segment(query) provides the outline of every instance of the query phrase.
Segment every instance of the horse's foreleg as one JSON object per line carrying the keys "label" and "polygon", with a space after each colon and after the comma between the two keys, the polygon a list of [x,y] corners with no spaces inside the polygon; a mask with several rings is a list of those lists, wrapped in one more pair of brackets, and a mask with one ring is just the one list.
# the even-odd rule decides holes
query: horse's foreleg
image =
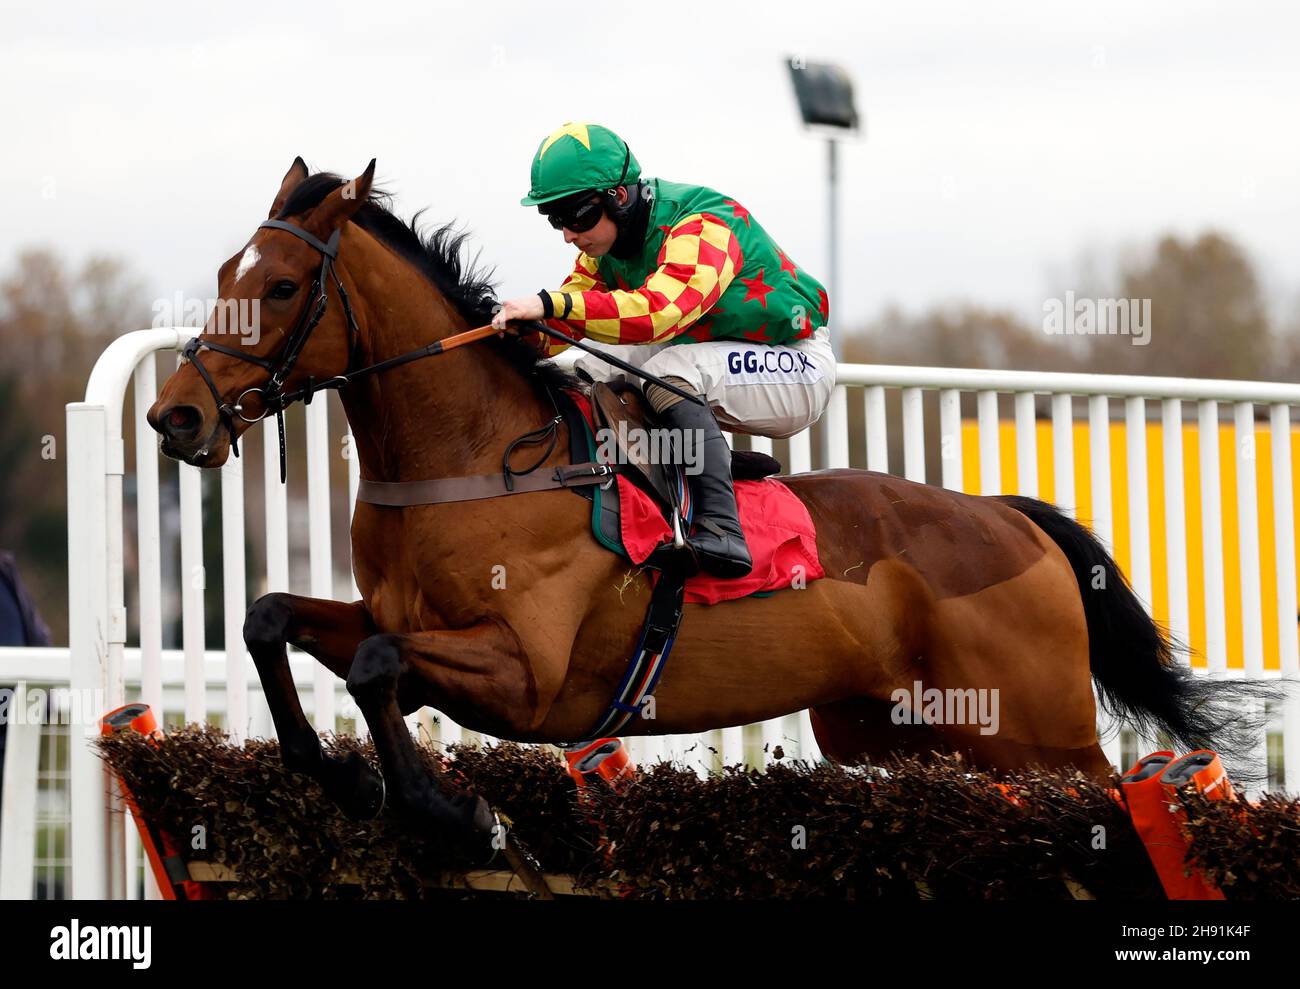
{"label": "horse's foreleg", "polygon": [[467,629],[372,635],[361,644],[346,683],[367,721],[380,757],[390,805],[412,818],[457,833],[489,830],[495,821],[485,801],[473,795],[444,796],[424,766],[401,713],[415,702],[432,704],[461,720],[470,709],[481,711],[489,723],[496,722],[503,710],[527,705],[531,680],[526,674],[517,637],[497,622],[485,622]]}
{"label": "horse's foreleg", "polygon": [[383,783],[378,776],[355,751],[342,759],[324,753],[318,734],[305,717],[291,673],[287,655],[288,642],[313,656],[338,676],[346,679],[359,643],[374,632],[374,625],[362,602],[348,603],[276,593],[263,596],[249,608],[244,627],[244,638],[256,666],[279,739],[283,761],[288,769],[310,775],[351,818],[373,818],[382,804]]}

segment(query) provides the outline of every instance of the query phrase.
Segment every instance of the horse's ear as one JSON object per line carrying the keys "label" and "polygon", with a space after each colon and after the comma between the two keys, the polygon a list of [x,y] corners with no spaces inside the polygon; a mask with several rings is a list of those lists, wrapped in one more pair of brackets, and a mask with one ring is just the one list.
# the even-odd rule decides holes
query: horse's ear
{"label": "horse's ear", "polygon": [[321,238],[325,239],[349,220],[370,197],[377,160],[372,159],[364,172],[355,178],[344,183],[328,195],[312,212],[306,224]]}
{"label": "horse's ear", "polygon": [[294,161],[285,175],[280,188],[272,204],[268,215],[268,219],[275,217],[283,207],[289,195],[302,181],[308,177],[308,167],[299,155]]}

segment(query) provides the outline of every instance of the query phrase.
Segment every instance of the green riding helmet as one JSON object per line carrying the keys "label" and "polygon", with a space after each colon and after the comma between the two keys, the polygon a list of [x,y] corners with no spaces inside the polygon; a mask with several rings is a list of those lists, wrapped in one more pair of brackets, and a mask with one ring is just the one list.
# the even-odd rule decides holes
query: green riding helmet
{"label": "green riding helmet", "polygon": [[611,130],[596,124],[567,122],[542,141],[532,163],[530,192],[520,201],[523,206],[535,206],[588,190],[607,189],[636,182],[640,176],[640,165],[626,143]]}

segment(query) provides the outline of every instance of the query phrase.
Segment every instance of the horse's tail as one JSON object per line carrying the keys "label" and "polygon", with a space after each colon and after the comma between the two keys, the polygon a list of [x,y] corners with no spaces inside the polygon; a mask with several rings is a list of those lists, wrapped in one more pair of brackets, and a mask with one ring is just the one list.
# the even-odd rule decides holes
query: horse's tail
{"label": "horse's tail", "polygon": [[1234,764],[1233,776],[1245,782],[1264,775],[1242,759],[1264,728],[1263,702],[1281,700],[1286,689],[1279,683],[1238,679],[1212,679],[1194,674],[1178,655],[1188,650],[1151,619],[1115,561],[1100,541],[1087,529],[1052,504],[1023,496],[1003,496],[996,498],[1034,521],[1060,548],[1071,565],[1082,597],[1089,639],[1090,667],[1103,709],[1147,738],[1155,739],[1157,728],[1184,751],[1210,747]]}

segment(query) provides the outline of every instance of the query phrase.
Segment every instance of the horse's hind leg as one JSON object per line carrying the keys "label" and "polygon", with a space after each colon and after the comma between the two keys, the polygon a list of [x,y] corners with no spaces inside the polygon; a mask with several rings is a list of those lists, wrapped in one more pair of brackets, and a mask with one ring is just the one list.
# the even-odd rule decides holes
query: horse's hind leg
{"label": "horse's hind leg", "polygon": [[1077,770],[1096,779],[1109,778],[1110,764],[1098,744],[1090,659],[1089,634],[1078,583],[1062,551],[1043,534],[1044,556],[1021,573],[968,595],[951,597],[935,604],[936,622],[918,679],[941,691],[967,692],[967,703],[953,708],[951,722],[937,727],[950,749],[963,752],[977,768],[998,771],[1035,767],[1064,771]]}
{"label": "horse's hind leg", "polygon": [[896,705],[889,701],[863,697],[851,698],[822,705],[808,711],[818,745],[824,755],[835,762],[849,764],[866,760],[877,764],[886,762],[891,755],[927,758],[936,752],[946,752],[946,746],[937,732],[927,724],[897,725],[890,716]]}
{"label": "horse's hind leg", "polygon": [[342,759],[324,753],[317,732],[305,718],[290,669],[286,649],[288,642],[310,654],[342,679],[347,676],[359,643],[374,632],[373,624],[362,602],[348,603],[276,593],[263,596],[249,608],[244,627],[244,638],[256,666],[280,743],[283,761],[288,769],[306,774],[317,780],[325,791],[351,818],[373,818],[382,805],[382,780],[355,751]]}

